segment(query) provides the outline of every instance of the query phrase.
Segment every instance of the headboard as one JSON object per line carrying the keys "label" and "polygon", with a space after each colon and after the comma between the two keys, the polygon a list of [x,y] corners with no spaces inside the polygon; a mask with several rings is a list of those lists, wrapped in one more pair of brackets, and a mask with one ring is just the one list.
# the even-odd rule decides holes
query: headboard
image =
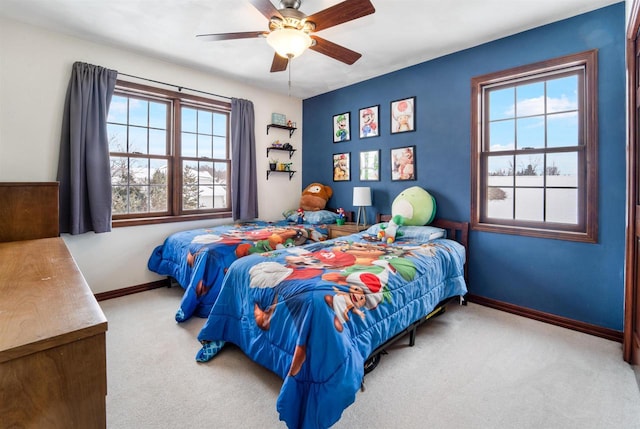
{"label": "headboard", "polygon": [[54,237],[59,237],[58,186],[58,182],[0,182],[0,242],[16,241]]}

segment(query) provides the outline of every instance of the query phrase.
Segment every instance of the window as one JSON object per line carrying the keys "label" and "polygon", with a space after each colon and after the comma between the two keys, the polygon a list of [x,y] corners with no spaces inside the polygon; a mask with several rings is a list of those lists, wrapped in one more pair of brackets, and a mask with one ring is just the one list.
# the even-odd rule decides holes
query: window
{"label": "window", "polygon": [[472,79],[472,228],[477,230],[588,242],[597,242],[597,58],[594,50],[478,77]]}
{"label": "window", "polygon": [[114,226],[228,216],[231,210],[230,181],[229,104],[209,99],[122,81],[118,81],[110,106],[107,124],[110,153],[113,203],[112,207]]}

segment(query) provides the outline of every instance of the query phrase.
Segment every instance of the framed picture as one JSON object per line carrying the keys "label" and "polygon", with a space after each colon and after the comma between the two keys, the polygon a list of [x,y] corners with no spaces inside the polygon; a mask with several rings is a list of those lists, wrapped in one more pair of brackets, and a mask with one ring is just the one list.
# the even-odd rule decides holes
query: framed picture
{"label": "framed picture", "polygon": [[380,150],[373,150],[371,151],[366,151],[360,152],[360,166],[359,177],[361,181],[380,181]]}
{"label": "framed picture", "polygon": [[335,143],[347,141],[351,140],[350,123],[350,112],[346,112],[333,116],[333,142]]}
{"label": "framed picture", "polygon": [[333,181],[350,181],[350,152],[340,153],[333,154]]}
{"label": "framed picture", "polygon": [[406,132],[415,131],[416,127],[415,120],[415,107],[416,109],[415,97],[411,97],[394,101],[391,102],[391,134]]}
{"label": "framed picture", "polygon": [[391,149],[391,178],[393,181],[416,180],[415,146],[408,146]]}
{"label": "framed picture", "polygon": [[365,108],[359,110],[359,136],[362,140],[362,138],[374,137],[379,136],[379,105],[369,107]]}

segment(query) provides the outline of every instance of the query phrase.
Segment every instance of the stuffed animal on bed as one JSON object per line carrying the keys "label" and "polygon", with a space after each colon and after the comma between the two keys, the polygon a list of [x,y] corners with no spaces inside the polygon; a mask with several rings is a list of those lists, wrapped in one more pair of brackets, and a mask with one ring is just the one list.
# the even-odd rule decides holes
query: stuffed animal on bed
{"label": "stuffed animal on bed", "polygon": [[419,226],[426,225],[433,221],[436,211],[436,202],[434,197],[422,188],[416,186],[405,189],[393,200],[391,212],[393,216],[400,215],[403,220],[403,225],[408,226]]}
{"label": "stuffed animal on bed", "polygon": [[403,217],[399,215],[395,215],[387,225],[381,225],[378,234],[378,238],[383,241],[389,244],[393,243],[397,238],[402,236],[403,232],[398,229],[403,225]]}
{"label": "stuffed animal on bed", "polygon": [[318,183],[312,183],[303,190],[300,200],[299,207],[306,211],[316,211],[324,209],[328,200],[329,200],[333,193],[332,187]]}

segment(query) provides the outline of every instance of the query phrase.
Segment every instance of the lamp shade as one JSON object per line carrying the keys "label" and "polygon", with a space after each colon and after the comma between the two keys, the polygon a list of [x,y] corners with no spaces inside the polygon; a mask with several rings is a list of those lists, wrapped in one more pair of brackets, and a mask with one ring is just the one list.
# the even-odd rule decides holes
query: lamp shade
{"label": "lamp shade", "polygon": [[370,187],[353,187],[353,206],[371,206],[372,203],[371,198],[371,191]]}
{"label": "lamp shade", "polygon": [[284,28],[271,31],[267,36],[267,42],[276,52],[280,56],[286,58],[294,58],[302,54],[312,43],[311,37],[303,31],[291,28]]}

